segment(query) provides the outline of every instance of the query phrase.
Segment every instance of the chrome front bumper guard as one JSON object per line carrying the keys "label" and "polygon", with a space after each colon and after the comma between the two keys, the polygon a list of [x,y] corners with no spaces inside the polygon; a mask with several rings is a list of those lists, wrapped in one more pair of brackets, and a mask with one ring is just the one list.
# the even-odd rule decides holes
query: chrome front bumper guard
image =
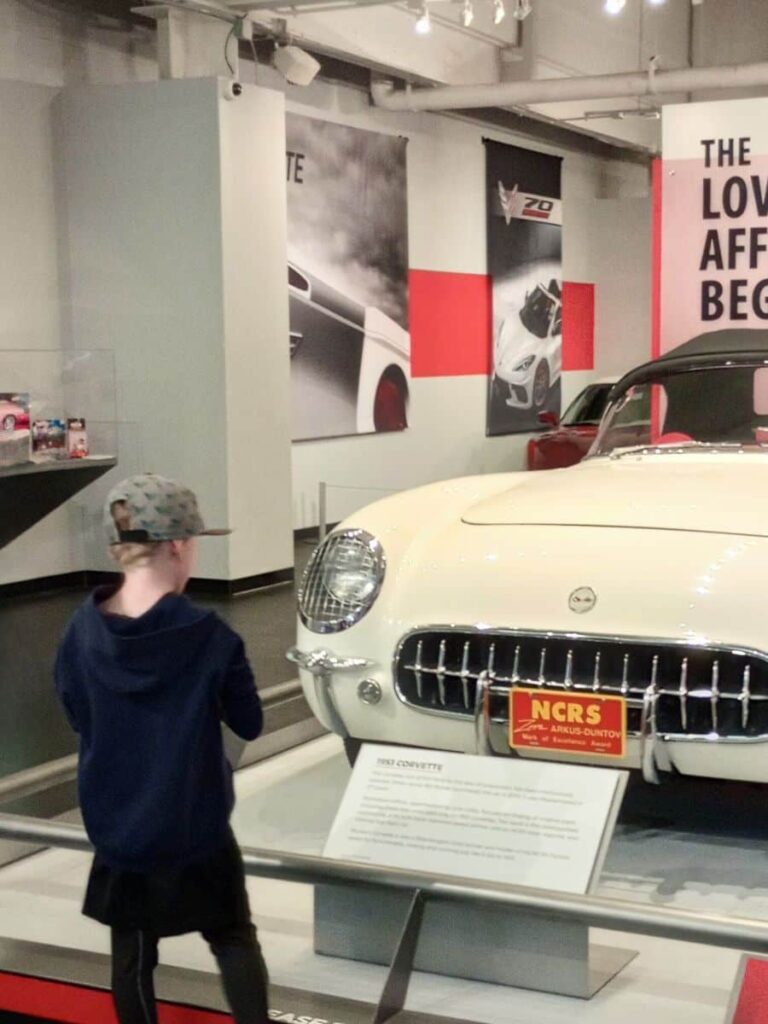
{"label": "chrome front bumper guard", "polygon": [[322,649],[309,652],[305,652],[296,647],[291,647],[286,655],[287,659],[312,675],[316,699],[326,718],[330,721],[333,732],[344,738],[349,738],[349,733],[337,708],[332,689],[333,676],[338,673],[359,671],[373,664],[370,660],[364,658],[340,657]]}
{"label": "chrome front bumper guard", "polygon": [[[659,761],[666,762],[664,770],[670,770],[671,766],[660,750],[667,737],[658,734],[656,730],[656,704],[658,697],[655,687],[649,687],[643,698],[640,739],[641,743],[641,768],[644,780],[649,783],[660,784]],[[491,708],[491,696],[493,680],[489,673],[485,672],[478,676],[474,712],[475,754],[482,756],[495,756],[490,737],[492,723]]]}
{"label": "chrome front bumper guard", "polygon": [[[665,749],[667,742],[768,743],[768,735],[749,738],[680,734],[662,734],[657,731],[656,708],[659,696],[656,686],[652,682],[643,695],[640,732],[630,735],[640,740],[640,766],[644,780],[652,784],[660,784],[662,774],[673,771],[672,765]],[[344,738],[349,738],[349,733],[336,706],[332,686],[333,676],[339,673],[357,672],[372,665],[372,661],[364,658],[340,657],[322,649],[306,653],[293,646],[286,654],[288,660],[309,672],[313,677],[316,699],[334,732]],[[495,756],[490,737],[492,724],[491,697],[494,680],[490,673],[485,672],[478,676],[473,716],[475,753],[480,756]]]}

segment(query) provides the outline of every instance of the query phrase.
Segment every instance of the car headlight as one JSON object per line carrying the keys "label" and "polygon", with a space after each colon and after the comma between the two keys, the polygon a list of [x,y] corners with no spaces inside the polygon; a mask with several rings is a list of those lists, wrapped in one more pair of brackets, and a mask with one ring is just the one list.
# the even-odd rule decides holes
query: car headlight
{"label": "car headlight", "polygon": [[335,633],[349,628],[359,622],[370,609],[378,596],[384,579],[386,562],[383,550],[378,540],[363,530],[351,529],[332,533],[315,551],[311,557],[299,589],[298,607],[301,620],[307,628],[318,633]]}
{"label": "car headlight", "polygon": [[514,372],[521,372],[529,369],[532,365],[535,360],[535,355],[530,355],[519,364],[515,367]]}

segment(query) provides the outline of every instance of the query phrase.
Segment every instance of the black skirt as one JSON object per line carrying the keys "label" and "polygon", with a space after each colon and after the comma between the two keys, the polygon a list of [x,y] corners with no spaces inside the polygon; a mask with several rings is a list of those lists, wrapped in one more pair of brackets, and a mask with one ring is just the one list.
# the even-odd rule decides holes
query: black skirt
{"label": "black skirt", "polygon": [[251,921],[242,857],[234,836],[231,832],[225,846],[201,862],[143,873],[121,870],[106,864],[96,853],[91,869],[83,907],[85,915],[118,930],[143,930],[159,937],[248,925]]}

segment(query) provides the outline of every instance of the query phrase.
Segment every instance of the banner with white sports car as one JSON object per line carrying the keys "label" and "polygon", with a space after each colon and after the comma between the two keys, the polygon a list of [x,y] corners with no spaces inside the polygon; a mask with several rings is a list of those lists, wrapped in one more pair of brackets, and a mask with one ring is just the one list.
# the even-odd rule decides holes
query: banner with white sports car
{"label": "banner with white sports car", "polygon": [[292,395],[294,441],[406,429],[410,388],[410,340],[408,330],[408,265],[406,170],[406,139],[295,115],[287,115],[288,269]]}
{"label": "banner with white sports car", "polygon": [[654,352],[659,355],[698,335],[730,328],[765,328],[768,313],[768,99],[759,98],[663,107],[663,161],[655,169],[654,192],[655,234],[654,254],[655,278]]}
{"label": "banner with white sports car", "polygon": [[487,432],[489,436],[531,431],[542,424],[542,413],[559,415],[561,402],[562,340],[562,254],[561,158],[486,140],[486,166],[488,271],[492,282],[493,326],[493,356],[487,404]]}

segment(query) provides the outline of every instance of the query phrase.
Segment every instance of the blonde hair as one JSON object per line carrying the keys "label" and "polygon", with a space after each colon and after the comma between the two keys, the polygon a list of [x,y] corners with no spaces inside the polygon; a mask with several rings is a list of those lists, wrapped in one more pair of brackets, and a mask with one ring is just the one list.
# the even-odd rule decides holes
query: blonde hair
{"label": "blonde hair", "polygon": [[110,546],[110,555],[123,571],[127,571],[136,568],[144,567],[152,563],[157,555],[161,542],[150,542],[146,543],[123,543]]}
{"label": "blonde hair", "polygon": [[[157,555],[161,542],[128,542],[110,545],[110,555],[123,571],[147,566],[154,560]],[[118,533],[130,529],[130,511],[125,501],[117,501],[111,507],[112,517],[118,529]]]}

